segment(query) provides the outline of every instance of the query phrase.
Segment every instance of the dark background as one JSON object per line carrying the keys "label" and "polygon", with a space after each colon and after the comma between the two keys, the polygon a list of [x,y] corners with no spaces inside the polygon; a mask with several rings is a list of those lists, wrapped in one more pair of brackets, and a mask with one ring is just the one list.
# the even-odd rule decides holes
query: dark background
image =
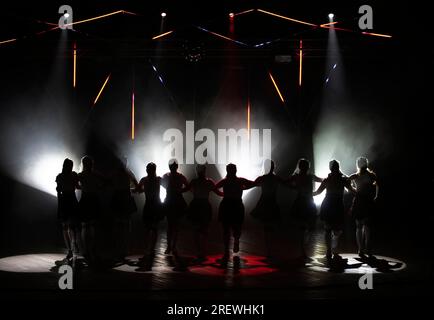
{"label": "dark background", "polygon": [[[313,2],[275,1],[226,1],[212,2],[165,1],[157,3],[141,2],[68,3],[73,7],[75,21],[121,9],[134,12],[141,16],[120,15],[76,27],[76,32],[68,32],[66,41],[61,42],[62,32],[58,31],[34,35],[50,27],[34,19],[56,23],[59,1],[22,5],[6,4],[0,11],[0,41],[18,37],[17,43],[0,45],[0,112],[1,178],[0,253],[4,255],[61,247],[62,243],[56,228],[56,198],[23,183],[12,170],[20,170],[19,147],[31,145],[38,127],[53,127],[53,135],[61,138],[73,149],[94,156],[98,170],[108,173],[122,143],[128,143],[130,119],[128,111],[131,87],[135,88],[137,105],[136,144],[140,144],[150,133],[149,128],[161,119],[181,128],[185,119],[194,119],[200,127],[214,126],[216,117],[227,114],[228,127],[243,115],[246,95],[250,95],[252,106],[252,127],[271,127],[276,131],[274,158],[278,164],[278,173],[286,177],[293,171],[297,159],[302,156],[312,158],[312,135],[322,109],[328,30],[312,30],[256,13],[236,18],[235,39],[251,44],[278,39],[270,45],[255,49],[232,44],[196,29],[197,24],[222,34],[228,34],[228,12],[259,8],[315,23],[326,23],[328,12],[334,12],[342,27],[357,30],[358,6],[369,3],[374,9],[374,32],[392,34],[392,40],[342,32],[338,33],[345,74],[346,95],[352,103],[338,106],[337,112],[361,119],[373,126],[376,141],[365,151],[381,181],[381,190],[379,224],[384,232],[382,241],[387,241],[389,233],[394,238],[405,237],[395,250],[409,250],[415,246],[422,251],[433,249],[429,234],[433,220],[431,207],[432,177],[431,159],[432,148],[431,115],[432,53],[429,36],[430,27],[425,27],[427,9],[423,5],[391,3],[346,1],[342,4],[332,1]],[[303,88],[298,90],[298,64],[295,56],[301,36],[306,51]],[[78,88],[74,91],[71,85],[71,48],[75,40],[79,47]],[[168,13],[164,30],[175,30],[174,34],[160,43],[149,39],[160,32],[160,14],[163,10]],[[283,88],[286,104],[283,108],[268,78],[267,70],[272,70]],[[109,71],[113,78],[96,108],[89,112],[96,93]],[[285,66],[273,61],[277,54],[293,55],[293,61]],[[196,49],[204,55],[199,63],[190,63],[185,57]],[[165,81],[165,88],[159,83],[149,61],[157,66]],[[281,200],[285,211],[291,202],[282,194]],[[194,167],[183,167],[185,174],[192,178]],[[218,180],[217,171],[210,168],[211,175]],[[353,161],[345,166],[353,168]]]}

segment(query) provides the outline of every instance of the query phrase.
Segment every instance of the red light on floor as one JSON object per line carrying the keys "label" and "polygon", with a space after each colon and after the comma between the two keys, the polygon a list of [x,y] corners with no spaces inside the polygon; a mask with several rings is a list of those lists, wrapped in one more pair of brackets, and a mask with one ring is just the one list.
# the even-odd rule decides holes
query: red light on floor
{"label": "red light on floor", "polygon": [[234,276],[257,276],[272,273],[278,271],[278,269],[269,265],[266,261],[265,257],[247,254],[245,255],[241,254],[240,256],[234,256],[227,262],[227,266],[221,259],[223,255],[213,255],[207,256],[205,261],[201,264],[196,266],[190,267],[188,271],[198,274],[210,276],[227,277],[228,273]]}

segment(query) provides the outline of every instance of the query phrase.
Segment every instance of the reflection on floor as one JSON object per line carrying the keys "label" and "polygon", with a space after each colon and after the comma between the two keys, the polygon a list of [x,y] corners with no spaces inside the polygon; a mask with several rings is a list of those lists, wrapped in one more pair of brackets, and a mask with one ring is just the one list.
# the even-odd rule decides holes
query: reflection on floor
{"label": "reflection on floor", "polygon": [[56,261],[61,260],[66,256],[59,254],[54,254],[42,253],[40,254],[34,254],[22,255],[7,257],[0,259],[0,271],[8,272],[27,273],[39,273],[50,272],[50,269],[54,266]]}
{"label": "reflection on floor", "polygon": [[336,263],[328,261],[325,256],[313,256],[310,261],[306,263],[306,267],[314,271],[329,272],[355,273],[356,274],[398,272],[406,268],[406,264],[403,262],[393,258],[378,256],[360,256],[356,254],[340,254],[341,260]]}
{"label": "reflection on floor", "polygon": [[191,257],[176,257],[170,256],[165,258],[164,261],[160,259],[147,259],[152,261],[146,261],[139,256],[130,256],[125,264],[114,268],[114,270],[129,272],[151,272],[155,273],[174,272],[189,272],[207,276],[228,276],[228,274],[244,276],[254,276],[278,271],[278,269],[267,263],[266,258],[258,256],[250,255],[240,256],[236,255],[231,260],[224,260],[221,255],[212,255],[203,259],[199,259]]}
{"label": "reflection on floor", "polygon": [[[429,273],[429,268],[415,258],[393,249],[388,245],[390,252],[381,247],[381,254],[370,257],[361,257],[352,253],[344,253],[339,263],[331,263],[324,258],[323,231],[319,228],[313,237],[309,259],[301,258],[296,243],[297,236],[294,232],[294,239],[287,239],[287,231],[277,232],[274,246],[276,250],[271,257],[266,257],[261,234],[251,230],[243,236],[240,252],[226,260],[222,259],[220,241],[210,241],[209,254],[205,259],[194,258],[194,246],[192,242],[185,241],[177,256],[163,254],[166,247],[164,232],[160,236],[155,256],[142,256],[137,248],[132,250],[135,254],[129,256],[121,263],[102,255],[100,263],[88,266],[80,256],[73,265],[74,275],[74,291],[85,297],[92,299],[109,295],[126,297],[131,296],[147,299],[183,298],[208,299],[238,298],[285,299],[311,299],[337,297],[358,297],[367,293],[358,287],[358,280],[363,274],[370,273],[375,274],[373,296],[385,296],[406,294],[415,287],[423,287]],[[60,291],[58,281],[61,275],[58,271],[59,262],[66,256],[60,253],[32,253],[0,258],[0,291],[19,295],[23,293],[58,297]],[[343,238],[340,247],[348,252],[353,247],[350,236],[348,241]],[[215,233],[210,239],[219,239]]]}

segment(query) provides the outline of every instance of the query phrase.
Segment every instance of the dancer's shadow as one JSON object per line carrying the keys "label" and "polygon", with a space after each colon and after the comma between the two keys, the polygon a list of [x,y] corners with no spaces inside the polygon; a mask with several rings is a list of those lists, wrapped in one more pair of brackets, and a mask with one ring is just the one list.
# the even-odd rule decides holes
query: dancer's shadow
{"label": "dancer's shadow", "polygon": [[152,271],[152,269],[154,265],[155,259],[155,255],[146,255],[141,258],[138,259],[138,261],[128,263],[126,264],[132,266],[136,266],[139,267],[134,270],[137,272],[143,272]]}
{"label": "dancer's shadow", "polygon": [[390,261],[386,259],[380,259],[372,255],[370,256],[364,256],[366,255],[356,258],[356,260],[368,265],[374,269],[379,272],[386,273],[390,273],[402,267],[403,263],[400,262]]}
{"label": "dancer's shadow", "polygon": [[220,258],[215,260],[215,263],[211,263],[208,265],[211,265],[220,269],[233,269],[234,273],[239,273],[240,269],[249,268],[254,267],[248,265],[248,261],[247,259],[243,259],[238,256],[233,256],[232,260],[232,264],[230,264],[230,259],[228,258]]}
{"label": "dancer's shadow", "polygon": [[190,267],[201,267],[206,266],[210,264],[209,260],[205,257],[196,257],[188,259],[188,263]]}
{"label": "dancer's shadow", "polygon": [[221,258],[207,257],[195,258],[191,257],[189,258],[184,258],[189,267],[212,267],[220,269],[225,269],[228,267],[230,260],[231,259],[223,257]]}
{"label": "dancer's shadow", "polygon": [[340,257],[341,256],[337,256],[332,259],[328,259],[325,257],[317,260],[323,266],[327,267],[329,272],[336,273],[344,273],[346,269],[347,270],[352,269],[356,269],[360,268],[363,264],[363,262],[350,264],[348,263],[348,259]]}
{"label": "dancer's shadow", "polygon": [[85,268],[89,267],[89,265],[85,259],[83,258],[74,258],[76,259],[64,260],[59,260],[55,261],[55,265],[49,269],[51,273],[52,272],[55,273],[59,273],[59,271],[60,267],[64,265],[68,265],[74,269],[74,271],[78,271]]}
{"label": "dancer's shadow", "polygon": [[238,256],[234,256],[233,259],[233,274],[235,275],[240,273],[240,270],[242,267],[245,268],[250,266],[246,265],[246,261],[242,259]]}
{"label": "dancer's shadow", "polygon": [[[166,255],[163,261],[165,261],[166,265],[174,271],[181,272],[187,272],[189,266],[193,265],[191,257],[185,257],[177,255]],[[138,267],[134,270],[138,272],[143,272],[152,271],[153,268],[157,259],[156,255],[147,255],[135,261],[131,261],[126,264],[132,267]],[[163,260],[158,259],[160,263]]]}
{"label": "dancer's shadow", "polygon": [[344,270],[353,269],[357,269],[359,268],[364,264],[362,263],[348,264],[348,259],[332,259],[332,260],[328,262],[329,272],[338,273],[343,273],[346,271]]}
{"label": "dancer's shadow", "polygon": [[187,272],[188,271],[189,261],[192,258],[185,257],[178,255],[172,255],[170,256],[166,256],[165,259],[169,267],[173,268],[173,271],[183,272]]}
{"label": "dancer's shadow", "polygon": [[209,264],[219,269],[228,269],[229,264],[230,260],[229,258],[223,257],[215,260],[215,263],[213,263]]}

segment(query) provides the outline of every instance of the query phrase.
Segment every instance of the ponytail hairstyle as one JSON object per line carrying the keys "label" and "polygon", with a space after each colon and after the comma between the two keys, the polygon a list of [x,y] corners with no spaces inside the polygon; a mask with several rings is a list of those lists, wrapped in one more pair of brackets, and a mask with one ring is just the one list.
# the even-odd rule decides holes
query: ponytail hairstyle
{"label": "ponytail hairstyle", "polygon": [[310,168],[310,164],[309,160],[308,160],[304,158],[300,158],[297,163],[297,165],[296,169],[295,169],[293,174],[299,174],[302,172],[306,173],[308,172]]}
{"label": "ponytail hairstyle", "polygon": [[373,172],[370,168],[369,170],[369,162],[367,158],[365,157],[358,157],[356,161],[356,165],[359,173],[365,170],[370,173],[374,173]]}
{"label": "ponytail hairstyle", "polygon": [[334,159],[329,162],[329,168],[331,172],[330,174],[338,174],[343,175],[343,174],[340,170],[340,164],[338,160],[337,160]]}
{"label": "ponytail hairstyle", "polygon": [[62,169],[62,173],[64,174],[71,173],[73,168],[73,161],[71,159],[67,158],[66,158],[63,163]]}

